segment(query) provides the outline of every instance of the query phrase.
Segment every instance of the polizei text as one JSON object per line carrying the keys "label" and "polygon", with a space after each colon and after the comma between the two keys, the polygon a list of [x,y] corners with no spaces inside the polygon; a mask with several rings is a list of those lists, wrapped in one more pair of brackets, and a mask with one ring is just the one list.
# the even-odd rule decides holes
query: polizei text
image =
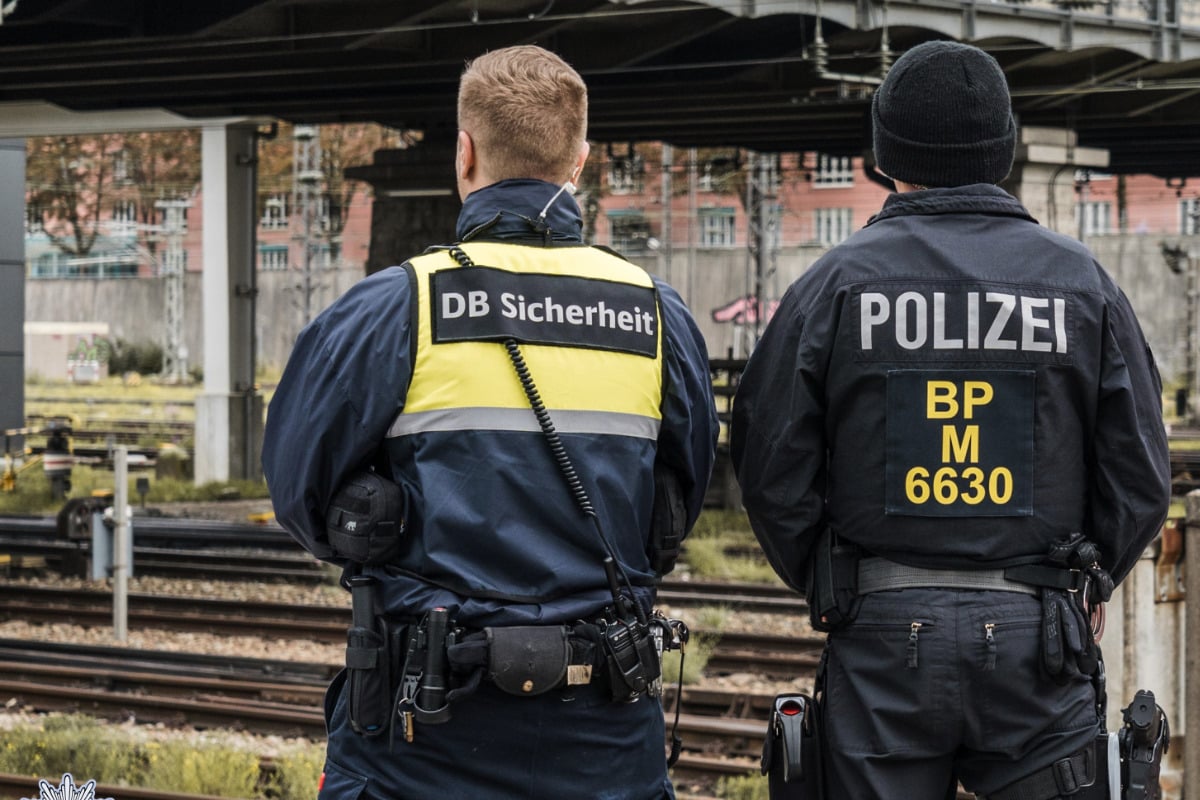
{"label": "polizei text", "polygon": [[1040,297],[999,291],[975,290],[958,292],[909,290],[892,295],[876,291],[863,291],[859,299],[859,345],[865,351],[898,347],[903,350],[971,350],[1066,354],[1069,348],[1067,299],[1059,297]]}

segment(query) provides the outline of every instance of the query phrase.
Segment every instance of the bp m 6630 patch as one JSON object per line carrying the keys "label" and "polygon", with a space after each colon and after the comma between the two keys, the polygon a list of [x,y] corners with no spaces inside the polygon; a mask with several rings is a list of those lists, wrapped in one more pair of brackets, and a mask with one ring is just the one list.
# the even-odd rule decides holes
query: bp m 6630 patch
{"label": "bp m 6630 patch", "polygon": [[1035,371],[1018,370],[892,370],[887,375],[886,508],[887,514],[923,516],[1020,516],[1032,514],[1032,487]]}

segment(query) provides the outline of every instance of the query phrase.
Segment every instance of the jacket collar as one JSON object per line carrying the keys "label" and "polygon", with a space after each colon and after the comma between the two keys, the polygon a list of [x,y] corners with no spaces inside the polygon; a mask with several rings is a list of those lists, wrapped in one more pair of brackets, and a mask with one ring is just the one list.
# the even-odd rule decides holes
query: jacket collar
{"label": "jacket collar", "polygon": [[[561,187],[544,181],[531,179],[503,180],[471,193],[465,200],[457,222],[456,234],[459,241],[481,238],[492,240],[524,241],[532,243],[577,242],[582,241],[582,220],[579,208],[573,197],[564,191],[555,198]],[[539,216],[546,209],[545,219],[539,222]]]}
{"label": "jacket collar", "polygon": [[888,196],[880,212],[869,219],[867,225],[894,217],[959,213],[973,213],[1011,216],[1037,222],[1017,199],[997,186],[990,184],[974,184],[965,186],[929,189],[905,193],[894,193]]}

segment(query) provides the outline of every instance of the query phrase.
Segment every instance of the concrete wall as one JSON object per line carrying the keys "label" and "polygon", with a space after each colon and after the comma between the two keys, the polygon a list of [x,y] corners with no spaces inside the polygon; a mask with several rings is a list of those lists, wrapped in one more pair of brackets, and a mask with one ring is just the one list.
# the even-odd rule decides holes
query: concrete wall
{"label": "concrete wall", "polygon": [[1195,269],[1200,269],[1200,236],[1162,236],[1129,234],[1121,236],[1090,237],[1087,244],[1130,299],[1151,347],[1165,383],[1182,382],[1184,377],[1187,339],[1187,276],[1174,274],[1168,268],[1162,254],[1162,245],[1179,246],[1192,252]]}
{"label": "concrete wall", "polygon": [[[1093,237],[1087,244],[1131,299],[1166,381],[1181,379],[1185,367],[1186,317],[1185,278],[1168,270],[1161,253],[1162,237],[1145,235]],[[27,321],[108,322],[114,337],[132,341],[162,341],[163,283],[154,279],[106,280],[30,280],[25,287]],[[690,266],[687,251],[676,250],[671,256],[672,283],[692,309],[713,357],[745,356],[753,336],[753,327],[713,321],[711,312],[753,292],[753,271],[744,248],[697,250]],[[293,272],[258,272],[258,334],[260,366],[282,367],[301,324],[301,275]],[[825,251],[822,247],[785,248],[777,255],[774,272],[765,281],[764,296],[773,301]],[[199,273],[186,275],[185,339],[191,364],[202,364]],[[363,276],[359,269],[319,271],[313,308],[322,309]],[[1200,256],[1200,237],[1171,237],[1169,245],[1182,244]],[[662,258],[658,256],[633,259],[655,274],[662,272]]]}
{"label": "concrete wall", "polygon": [[[1130,299],[1166,382],[1182,380],[1186,356],[1186,277],[1170,272],[1162,255],[1162,243],[1190,249],[1200,269],[1200,237],[1133,235],[1092,237],[1086,243]],[[713,321],[711,312],[738,297],[753,293],[752,272],[745,249],[699,251],[689,277],[686,252],[676,251],[672,257],[673,284],[688,303],[705,336],[711,356],[744,355],[753,332],[746,327]],[[770,300],[777,300],[790,283],[806,271],[824,251],[822,247],[783,248],[777,256],[775,273],[767,279],[764,294]],[[633,259],[652,272],[660,272],[661,257]]]}
{"label": "concrete wall", "polygon": [[0,140],[0,430],[24,427],[23,330],[25,296],[24,225],[24,202],[25,148],[23,139]]}
{"label": "concrete wall", "polygon": [[[135,343],[164,341],[164,281],[157,279],[122,279],[118,280],[66,279],[60,280],[29,280],[25,288],[26,307],[25,320],[41,322],[107,322],[113,338]],[[256,323],[260,365],[283,366],[301,326],[302,312],[301,277],[295,272],[259,272],[257,276],[258,290]],[[188,364],[197,365],[204,363],[201,304],[201,273],[185,274],[184,341],[188,349]],[[315,308],[323,308],[362,276],[360,270],[322,271],[316,280]]]}

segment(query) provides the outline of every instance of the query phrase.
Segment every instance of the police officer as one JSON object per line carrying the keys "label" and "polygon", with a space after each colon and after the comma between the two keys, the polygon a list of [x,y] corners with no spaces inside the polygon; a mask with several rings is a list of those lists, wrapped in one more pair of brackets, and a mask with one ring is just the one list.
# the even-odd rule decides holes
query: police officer
{"label": "police officer", "polygon": [[[730,447],[752,526],[775,570],[795,589],[811,591],[830,576],[838,602],[814,623],[830,627],[824,672],[828,797],[907,800],[952,796],[956,780],[982,796],[1031,800],[1070,795],[1089,780],[1087,752],[1098,731],[1095,655],[1078,597],[1104,597],[1093,588],[1045,586],[1030,575],[1053,576],[1045,583],[1124,577],[1159,529],[1170,501],[1168,456],[1161,414],[1161,384],[1150,352],[1127,299],[1082,244],[1040,227],[1016,199],[996,186],[1011,171],[1016,133],[1005,76],[994,59],[975,47],[937,40],[913,48],[896,61],[872,101],[873,143],[877,166],[895,181],[896,190],[864,228],[823,256],[789,288],[747,365],[735,400]],[[1091,563],[1069,568],[1082,552]]]}
{"label": "police officer", "polygon": [[[570,192],[586,157],[586,86],[561,58],[536,46],[491,51],[469,63],[460,79],[455,169],[462,205],[455,246],[436,248],[359,282],[301,333],[269,409],[262,460],[279,522],[315,556],[351,568],[353,586],[369,585],[376,611],[400,646],[424,649],[420,659],[351,644],[347,653],[350,681],[336,680],[327,697],[328,746],[321,798],[658,798],[674,796],[666,771],[661,704],[645,691],[614,689],[615,674],[646,654],[631,644],[653,601],[656,582],[698,514],[713,462],[717,427],[705,345],[685,305],[671,288],[611,252],[582,245],[580,211]],[[368,466],[399,486],[403,530],[387,556],[340,553],[325,517],[345,481]],[[425,686],[435,676],[443,707],[409,694],[409,677]],[[408,668],[384,681],[353,682],[386,662]],[[481,661],[480,674],[454,672],[469,656]],[[609,637],[587,642],[580,630]],[[623,666],[611,668],[608,647]]]}

